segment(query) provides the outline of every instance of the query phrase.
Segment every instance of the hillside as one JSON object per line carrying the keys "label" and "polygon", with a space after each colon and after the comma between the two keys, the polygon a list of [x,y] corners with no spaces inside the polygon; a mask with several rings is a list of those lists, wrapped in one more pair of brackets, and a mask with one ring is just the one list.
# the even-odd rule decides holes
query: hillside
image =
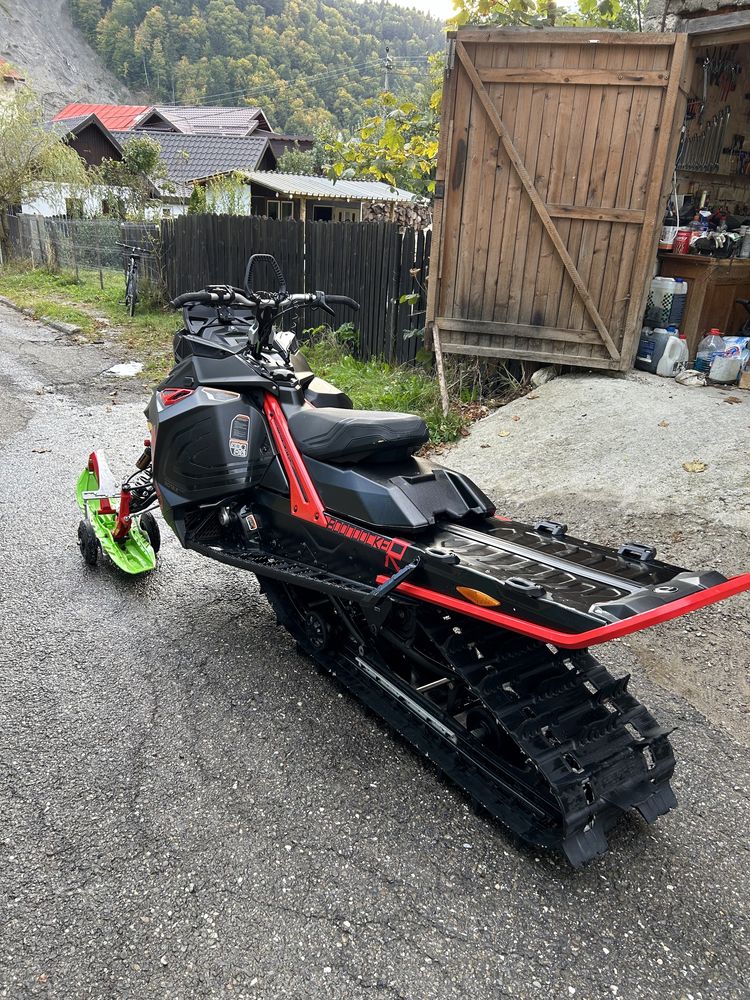
{"label": "hillside", "polygon": [[73,18],[100,55],[106,67],[148,102],[239,104],[245,99],[262,105],[276,128],[291,131],[308,131],[321,125],[350,126],[362,115],[362,102],[381,91],[384,81],[383,59],[387,45],[391,55],[390,86],[395,92],[411,94],[426,78],[427,56],[443,48],[442,24],[426,15],[385,2],[374,3],[345,0],[160,0],[69,0]]}
{"label": "hillside", "polygon": [[72,20],[67,0],[0,0],[0,55],[22,71],[43,100],[47,111],[52,112],[68,101],[74,99],[113,101],[127,99],[127,90],[103,65]]}

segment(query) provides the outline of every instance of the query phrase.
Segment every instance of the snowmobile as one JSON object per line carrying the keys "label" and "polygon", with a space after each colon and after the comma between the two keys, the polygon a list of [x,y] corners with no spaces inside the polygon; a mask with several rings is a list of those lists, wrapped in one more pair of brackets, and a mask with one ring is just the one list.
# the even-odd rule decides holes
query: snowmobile
{"label": "snowmobile", "polygon": [[[175,367],[154,392],[146,411],[150,433],[135,471],[117,492],[103,456],[94,452],[79,482],[78,498],[85,515],[78,532],[81,551],[89,564],[103,551],[127,573],[153,569],[159,542],[154,505],[185,548],[254,574],[279,621],[307,656],[333,675],[468,793],[469,797],[530,844],[559,849],[577,867],[605,853],[610,827],[631,808],[650,823],[677,805],[670,783],[675,763],[667,732],[629,690],[629,675],[615,678],[588,650],[750,589],[750,573],[729,580],[716,572],[698,573],[658,560],[652,546],[628,542],[615,549],[574,538],[563,523],[543,518],[529,525],[497,514],[493,503],[469,478],[417,455],[429,438],[423,419],[409,414],[355,410],[349,396],[311,372],[284,320],[303,309],[333,314],[334,306],[358,307],[354,300],[322,292],[290,294],[276,260],[256,254],[248,261],[243,288],[217,285],[179,295],[171,305],[183,310],[184,327],[174,338]],[[253,273],[259,264],[273,271],[275,291],[255,291]]]}

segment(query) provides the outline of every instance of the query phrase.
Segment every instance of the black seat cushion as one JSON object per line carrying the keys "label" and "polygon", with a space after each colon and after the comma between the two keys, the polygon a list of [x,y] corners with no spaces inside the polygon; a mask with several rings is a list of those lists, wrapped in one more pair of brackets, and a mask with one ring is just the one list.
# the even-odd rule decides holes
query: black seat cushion
{"label": "black seat cushion", "polygon": [[291,434],[303,454],[315,459],[329,462],[396,461],[414,454],[430,438],[425,422],[418,416],[393,412],[352,410],[322,407],[316,409],[302,408],[287,418]]}

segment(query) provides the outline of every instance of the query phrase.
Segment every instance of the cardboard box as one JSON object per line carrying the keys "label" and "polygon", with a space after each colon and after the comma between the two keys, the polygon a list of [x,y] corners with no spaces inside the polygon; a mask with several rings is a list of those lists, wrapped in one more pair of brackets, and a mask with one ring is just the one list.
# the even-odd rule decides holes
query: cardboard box
{"label": "cardboard box", "polygon": [[739,388],[741,389],[750,390],[750,372],[745,372],[740,375]]}

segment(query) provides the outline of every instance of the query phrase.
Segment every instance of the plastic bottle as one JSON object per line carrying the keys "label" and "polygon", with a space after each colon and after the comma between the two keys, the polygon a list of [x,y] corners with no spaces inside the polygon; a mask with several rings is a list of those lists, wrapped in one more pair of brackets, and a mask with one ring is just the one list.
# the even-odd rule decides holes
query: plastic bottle
{"label": "plastic bottle", "polygon": [[666,331],[667,337],[662,354],[658,361],[656,368],[656,374],[665,377],[674,377],[687,366],[688,354],[688,348],[686,340],[680,336],[678,329],[671,325]]}
{"label": "plastic bottle", "polygon": [[714,357],[718,354],[723,353],[726,348],[725,342],[718,328],[712,328],[706,336],[701,341],[698,347],[695,365],[695,369],[708,376]]}
{"label": "plastic bottle", "polygon": [[673,296],[676,284],[675,279],[669,277],[657,276],[652,279],[647,301],[647,320],[657,326],[666,325],[669,319]]}
{"label": "plastic bottle", "polygon": [[680,278],[673,278],[674,286],[668,320],[669,325],[679,326],[682,320],[684,314],[687,295],[687,283],[686,279]]}

